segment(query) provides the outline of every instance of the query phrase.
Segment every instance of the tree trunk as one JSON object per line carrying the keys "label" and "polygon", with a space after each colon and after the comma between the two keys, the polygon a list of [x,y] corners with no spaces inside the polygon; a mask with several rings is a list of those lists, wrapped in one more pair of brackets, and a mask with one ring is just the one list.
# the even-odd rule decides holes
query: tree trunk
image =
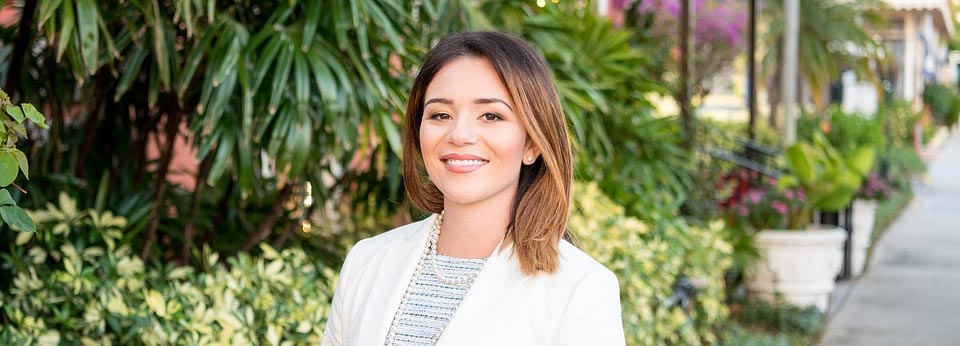
{"label": "tree trunk", "polygon": [[82,179],[84,176],[85,164],[87,160],[94,137],[96,137],[96,130],[99,124],[99,118],[104,109],[107,102],[111,102],[112,98],[109,95],[113,89],[111,83],[113,79],[106,70],[102,70],[95,75],[94,83],[93,108],[89,113],[88,117],[84,125],[84,137],[78,152],[76,164],[74,172],[74,176]]}
{"label": "tree trunk", "polygon": [[32,31],[35,13],[38,1],[34,0],[26,0],[23,7],[17,33],[14,39],[14,45],[8,70],[7,78],[5,82],[4,89],[8,94],[12,103],[15,100],[14,95],[18,90],[25,57],[32,41]]}
{"label": "tree trunk", "polygon": [[157,231],[159,224],[161,211],[165,206],[164,204],[166,188],[168,184],[166,177],[171,163],[174,150],[174,143],[179,131],[179,127],[182,117],[182,113],[177,105],[176,100],[171,97],[167,104],[171,105],[169,109],[167,122],[165,125],[164,133],[166,141],[161,151],[160,163],[155,180],[155,195],[153,205],[147,221],[146,238],[141,254],[141,259],[146,260],[152,249],[153,244],[157,238]]}
{"label": "tree trunk", "polygon": [[283,206],[287,199],[292,195],[293,189],[293,185],[289,183],[278,192],[269,214],[259,223],[257,229],[244,243],[240,248],[240,251],[247,252],[251,250],[255,246],[268,237],[277,221],[283,212]]}
{"label": "tree trunk", "polygon": [[779,126],[778,121],[778,106],[781,101],[781,94],[779,89],[780,81],[780,68],[779,63],[769,81],[767,89],[768,95],[768,105],[770,114],[768,119],[769,125],[771,129],[778,129]]}
{"label": "tree trunk", "polygon": [[193,193],[190,209],[184,230],[184,237],[181,252],[181,262],[184,266],[189,263],[190,254],[195,236],[195,225],[196,215],[200,206],[202,193],[206,184],[206,180],[212,165],[214,155],[207,155],[202,161],[199,166]]}

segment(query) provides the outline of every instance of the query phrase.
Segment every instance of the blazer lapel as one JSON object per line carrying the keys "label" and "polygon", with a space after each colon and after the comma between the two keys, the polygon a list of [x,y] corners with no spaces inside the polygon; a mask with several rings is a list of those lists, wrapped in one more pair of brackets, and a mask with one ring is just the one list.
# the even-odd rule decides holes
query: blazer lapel
{"label": "blazer lapel", "polygon": [[443,332],[436,345],[472,345],[479,336],[484,333],[490,323],[501,311],[506,303],[529,278],[522,273],[518,260],[510,258],[514,248],[508,245],[501,250],[499,245],[493,252],[462,301]]}
{"label": "blazer lapel", "polygon": [[363,327],[358,339],[357,345],[382,345],[386,338],[388,330],[425,247],[430,228],[436,217],[435,213],[422,222],[416,229],[411,231],[397,243],[384,249],[378,261],[372,261],[371,264],[379,267],[372,273],[374,278],[360,322]]}

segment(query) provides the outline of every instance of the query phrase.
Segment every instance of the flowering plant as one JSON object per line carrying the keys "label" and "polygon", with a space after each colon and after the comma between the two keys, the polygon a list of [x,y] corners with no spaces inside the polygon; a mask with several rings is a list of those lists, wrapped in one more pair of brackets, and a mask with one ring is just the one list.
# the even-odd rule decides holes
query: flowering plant
{"label": "flowering plant", "polygon": [[802,189],[796,188],[780,188],[776,179],[770,178],[756,184],[745,185],[732,195],[722,206],[726,212],[728,221],[731,226],[754,230],[785,228],[791,223],[791,219],[798,216],[807,200],[806,196]]}
{"label": "flowering plant", "polygon": [[863,182],[860,186],[856,194],[856,198],[871,200],[884,200],[893,195],[894,191],[890,185],[890,181],[886,178],[879,175],[877,171],[872,171],[868,177]]}

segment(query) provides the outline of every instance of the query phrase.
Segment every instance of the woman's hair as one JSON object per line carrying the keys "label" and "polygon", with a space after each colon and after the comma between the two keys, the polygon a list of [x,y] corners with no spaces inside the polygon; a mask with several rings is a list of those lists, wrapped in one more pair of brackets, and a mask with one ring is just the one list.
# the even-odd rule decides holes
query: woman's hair
{"label": "woman's hair", "polygon": [[459,58],[467,57],[485,59],[491,63],[508,91],[520,120],[531,142],[540,152],[540,156],[533,164],[521,166],[518,189],[511,207],[511,218],[504,244],[512,243],[524,274],[554,273],[558,266],[558,248],[560,239],[567,236],[566,222],[568,218],[572,183],[572,155],[565,119],[553,79],[544,59],[533,47],[521,39],[499,32],[466,32],[449,36],[441,40],[428,54],[415,80],[410,93],[403,130],[403,153],[402,168],[405,187],[414,204],[424,210],[437,213],[443,209],[443,196],[440,190],[430,181],[423,162],[419,135],[424,108],[424,99],[427,88],[437,73],[447,64]]}

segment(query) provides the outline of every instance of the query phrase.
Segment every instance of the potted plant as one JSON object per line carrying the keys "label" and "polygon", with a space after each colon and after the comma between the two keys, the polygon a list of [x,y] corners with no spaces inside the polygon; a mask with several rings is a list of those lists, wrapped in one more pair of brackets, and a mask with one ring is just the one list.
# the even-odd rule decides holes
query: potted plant
{"label": "potted plant", "polygon": [[866,261],[866,252],[870,245],[875,222],[877,203],[888,198],[894,193],[887,179],[879,175],[876,171],[872,171],[868,177],[862,183],[855,196],[852,207],[852,236],[851,271],[853,275],[858,276],[862,274]]}
{"label": "potted plant", "polygon": [[849,156],[840,155],[821,132],[815,132],[811,142],[800,142],[788,148],[785,152],[787,173],[777,181],[777,192],[786,196],[791,191],[804,197],[802,203],[787,206],[785,215],[775,223],[761,224],[755,237],[755,245],[761,256],[745,271],[745,281],[748,289],[754,296],[772,302],[779,294],[786,302],[799,306],[815,306],[824,312],[827,307],[829,295],[835,287],[834,280],[841,268],[843,255],[842,248],[847,232],[834,225],[811,225],[812,215],[815,210],[834,211],[844,208],[852,199],[863,179],[874,163],[875,153],[871,147],[858,148]]}

